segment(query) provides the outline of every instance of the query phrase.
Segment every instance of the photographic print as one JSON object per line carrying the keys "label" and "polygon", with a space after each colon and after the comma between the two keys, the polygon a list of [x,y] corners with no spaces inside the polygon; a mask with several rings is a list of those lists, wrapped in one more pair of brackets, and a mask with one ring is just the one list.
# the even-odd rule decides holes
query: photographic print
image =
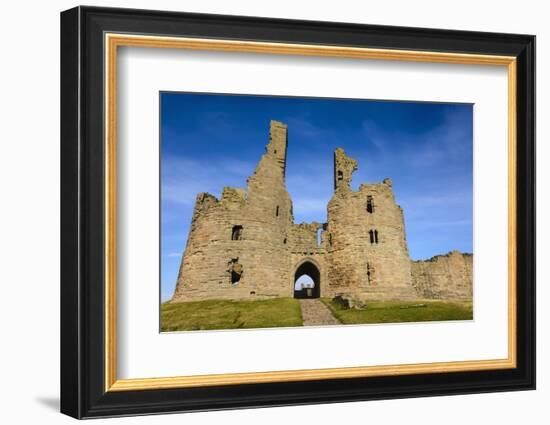
{"label": "photographic print", "polygon": [[161,332],[185,331],[466,320],[473,320],[473,104],[171,92],[161,92],[160,97],[161,180],[160,195]]}

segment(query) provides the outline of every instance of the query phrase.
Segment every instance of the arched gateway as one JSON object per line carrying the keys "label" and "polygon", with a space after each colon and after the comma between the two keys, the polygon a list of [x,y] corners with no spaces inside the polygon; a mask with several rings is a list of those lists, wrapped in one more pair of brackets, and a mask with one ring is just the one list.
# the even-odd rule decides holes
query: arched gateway
{"label": "arched gateway", "polygon": [[[297,266],[294,276],[294,298],[320,298],[321,274],[319,268],[315,263],[309,260],[306,260]],[[313,286],[309,285],[304,287],[296,287],[296,283],[301,277],[306,275],[309,276],[313,282]]]}

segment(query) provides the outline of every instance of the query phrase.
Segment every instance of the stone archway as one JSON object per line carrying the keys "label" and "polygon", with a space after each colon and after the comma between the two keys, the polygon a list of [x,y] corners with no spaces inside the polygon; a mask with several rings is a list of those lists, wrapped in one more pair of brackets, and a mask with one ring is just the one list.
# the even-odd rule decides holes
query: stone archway
{"label": "stone archway", "polygon": [[[319,298],[321,294],[321,275],[320,271],[319,266],[310,260],[305,260],[298,265],[294,274],[294,278],[293,282],[294,286],[294,298]],[[313,288],[309,288],[296,289],[296,283],[300,277],[305,275],[309,276],[313,282]]]}

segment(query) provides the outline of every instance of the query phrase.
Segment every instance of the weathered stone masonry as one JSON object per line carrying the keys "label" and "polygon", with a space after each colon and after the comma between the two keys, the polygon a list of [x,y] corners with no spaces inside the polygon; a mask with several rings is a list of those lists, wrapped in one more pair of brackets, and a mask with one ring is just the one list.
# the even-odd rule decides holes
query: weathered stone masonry
{"label": "weathered stone masonry", "polygon": [[331,297],[338,295],[349,295],[363,300],[374,299],[397,299],[401,300],[421,298],[456,299],[472,299],[472,256],[454,251],[446,256],[438,256],[426,261],[411,261],[406,242],[403,210],[395,201],[391,180],[386,179],[381,183],[360,185],[358,192],[350,188],[352,174],[357,168],[357,161],[348,157],[340,147],[334,152],[334,193],[327,207],[327,223],[294,223],[291,199],[286,189],[285,174],[288,133],[286,124],[271,120],[269,143],[254,173],[247,181],[247,190],[225,187],[220,200],[206,192],[197,195],[191,226],[172,301],[215,299],[246,299],[294,296],[294,281],[302,274],[307,274],[314,279],[316,286],[315,296]]}
{"label": "weathered stone masonry", "polygon": [[425,261],[412,261],[412,283],[418,294],[424,298],[445,299],[458,299],[471,300],[473,295],[472,291],[473,257],[471,254],[462,254],[457,251],[453,251],[445,255],[439,255]]}

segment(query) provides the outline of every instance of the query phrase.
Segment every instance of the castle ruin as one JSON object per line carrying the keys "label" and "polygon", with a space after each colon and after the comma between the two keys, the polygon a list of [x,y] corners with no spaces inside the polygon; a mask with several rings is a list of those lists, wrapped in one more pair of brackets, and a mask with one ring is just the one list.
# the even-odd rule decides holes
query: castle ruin
{"label": "castle ruin", "polygon": [[295,281],[305,273],[313,279],[315,285],[307,292],[310,297],[350,296],[362,300],[472,299],[472,255],[456,251],[424,261],[412,261],[409,256],[402,208],[396,203],[390,178],[381,183],[361,184],[357,191],[350,189],[352,174],[357,168],[357,161],[347,156],[342,148],[337,148],[334,153],[334,193],[327,207],[327,223],[294,223],[292,204],[285,182],[288,129],[282,122],[271,121],[269,143],[254,173],[247,179],[247,189],[225,187],[220,200],[208,193],[197,194],[190,231],[181,263],[173,302],[212,299],[262,299],[274,297],[299,297],[304,295],[295,290]]}

